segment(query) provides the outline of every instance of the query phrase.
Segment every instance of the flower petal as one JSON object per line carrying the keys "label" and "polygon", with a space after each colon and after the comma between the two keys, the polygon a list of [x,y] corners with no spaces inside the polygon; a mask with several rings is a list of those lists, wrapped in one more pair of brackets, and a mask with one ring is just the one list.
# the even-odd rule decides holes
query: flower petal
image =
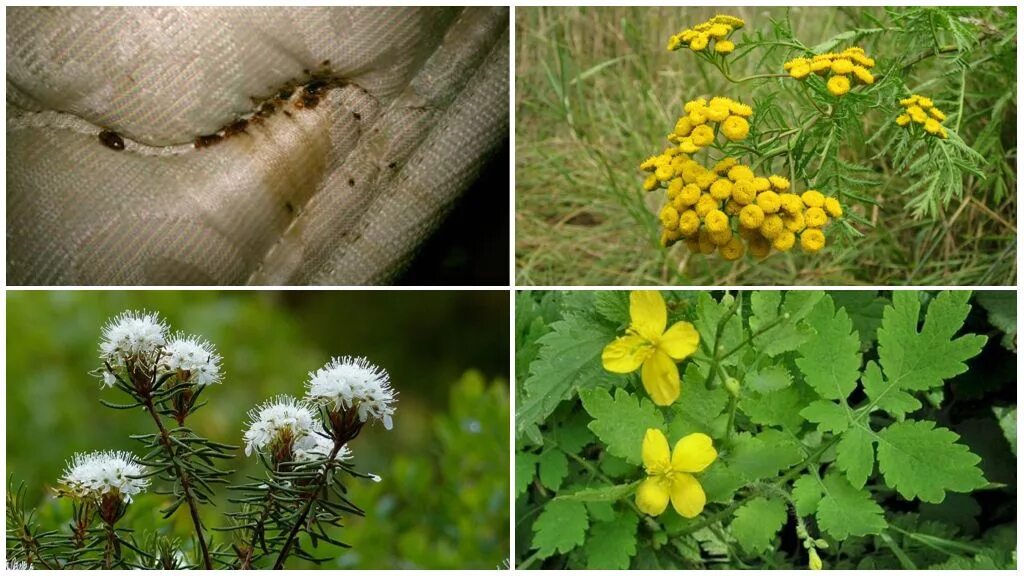
{"label": "flower petal", "polygon": [[660,429],[651,428],[646,431],[642,444],[642,460],[645,467],[649,470],[667,471],[671,458],[668,441],[665,435]]}
{"label": "flower petal", "polygon": [[680,379],[678,369],[674,361],[666,353],[656,349],[653,354],[645,360],[642,367],[641,378],[644,387],[656,405],[667,406],[671,404],[678,398],[680,391]]}
{"label": "flower petal", "polygon": [[663,513],[667,507],[670,499],[670,493],[666,485],[657,478],[649,477],[642,482],[637,490],[635,500],[637,507],[644,513],[653,516],[657,516]]}
{"label": "flower petal", "polygon": [[686,518],[694,518],[702,512],[706,502],[706,496],[699,482],[691,474],[677,473],[672,476],[671,493],[671,501],[676,512]]}
{"label": "flower petal", "polygon": [[659,348],[672,358],[677,361],[683,360],[691,355],[697,350],[700,340],[699,334],[692,324],[683,320],[672,325],[661,337],[659,341]]}
{"label": "flower petal", "polygon": [[642,337],[650,342],[656,342],[665,330],[667,323],[667,310],[663,299],[659,291],[631,291],[630,296],[630,307],[631,327]]}
{"label": "flower petal", "polygon": [[710,437],[702,433],[692,433],[680,439],[675,445],[672,456],[672,469],[677,472],[696,473],[705,470],[717,457],[717,452],[714,448]]}
{"label": "flower petal", "polygon": [[610,372],[624,374],[636,371],[650,355],[653,349],[643,338],[635,335],[625,335],[608,344],[602,352],[602,362],[604,369]]}

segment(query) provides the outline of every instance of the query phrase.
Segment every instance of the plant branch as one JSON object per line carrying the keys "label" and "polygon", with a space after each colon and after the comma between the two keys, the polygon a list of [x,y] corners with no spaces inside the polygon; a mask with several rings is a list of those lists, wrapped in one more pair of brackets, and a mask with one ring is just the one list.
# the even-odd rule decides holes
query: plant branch
{"label": "plant branch", "polygon": [[344,443],[339,439],[335,438],[334,446],[328,457],[323,469],[321,470],[311,488],[305,504],[301,512],[297,518],[289,533],[274,565],[274,570],[280,570],[284,568],[284,563],[290,553],[293,544],[313,505],[316,500],[316,496],[322,488],[324,482],[328,477],[337,455]]}
{"label": "plant branch", "polygon": [[153,419],[161,435],[161,440],[167,451],[176,474],[182,486],[183,494],[187,503],[201,550],[205,569],[209,570],[213,569],[208,547],[203,531],[198,511],[187,473],[182,470],[177,458],[168,433],[162,423],[153,404],[151,394],[144,396],[144,406]]}

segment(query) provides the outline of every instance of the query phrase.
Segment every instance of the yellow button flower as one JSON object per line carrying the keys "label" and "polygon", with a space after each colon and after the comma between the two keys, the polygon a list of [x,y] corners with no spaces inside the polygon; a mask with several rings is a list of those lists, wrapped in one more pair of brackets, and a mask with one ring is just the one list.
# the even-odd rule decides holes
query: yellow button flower
{"label": "yellow button flower", "polygon": [[739,141],[744,139],[748,136],[750,127],[746,119],[740,116],[732,115],[727,118],[721,125],[721,131],[730,141]]}
{"label": "yellow button flower", "polygon": [[836,75],[838,76],[833,76],[828,80],[827,85],[829,92],[836,96],[841,96],[846,94],[850,89],[850,84],[849,80],[846,76]]}
{"label": "yellow button flower", "polygon": [[[630,296],[630,325],[626,334],[607,345],[602,352],[602,365],[610,372],[624,374],[641,369],[641,381],[656,405],[668,406],[678,398],[680,390],[680,378],[676,362],[684,360],[697,350],[700,337],[693,325],[684,321],[677,322],[666,330],[667,312],[664,300],[659,291],[631,291]],[[703,231],[699,242],[703,252],[705,241]],[[710,250],[715,250],[712,243]]]}
{"label": "yellow button flower", "polygon": [[718,456],[709,436],[701,433],[690,434],[680,439],[670,454],[668,441],[664,433],[657,429],[647,429],[642,444],[642,460],[648,476],[638,487],[636,495],[636,505],[645,514],[657,516],[665,511],[670,501],[678,514],[686,518],[693,518],[701,514],[706,503],[706,496],[699,482],[692,474],[704,471]]}
{"label": "yellow button flower", "polygon": [[728,54],[732,52],[735,48],[735,44],[731,41],[727,40],[721,40],[715,43],[715,52],[722,54]]}

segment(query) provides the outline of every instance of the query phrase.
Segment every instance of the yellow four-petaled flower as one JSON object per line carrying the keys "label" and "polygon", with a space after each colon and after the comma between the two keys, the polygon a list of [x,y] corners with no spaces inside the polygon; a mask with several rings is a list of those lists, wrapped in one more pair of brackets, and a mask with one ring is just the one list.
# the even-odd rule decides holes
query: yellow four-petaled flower
{"label": "yellow four-petaled flower", "polygon": [[670,454],[668,440],[660,429],[647,429],[642,444],[642,460],[648,476],[639,486],[636,495],[636,505],[642,512],[654,516],[662,514],[670,501],[677,513],[686,518],[694,518],[701,513],[706,503],[706,496],[700,483],[693,475],[705,470],[717,457],[711,438],[703,433],[694,433],[680,438]]}
{"label": "yellow four-petaled flower", "polygon": [[667,329],[667,312],[664,300],[658,291],[632,291],[630,295],[630,325],[626,334],[607,345],[602,352],[602,362],[605,369],[611,372],[625,374],[641,369],[641,381],[656,405],[667,406],[678,398],[680,391],[680,378],[676,363],[692,355],[699,345],[699,334],[691,323],[683,321],[677,322]]}

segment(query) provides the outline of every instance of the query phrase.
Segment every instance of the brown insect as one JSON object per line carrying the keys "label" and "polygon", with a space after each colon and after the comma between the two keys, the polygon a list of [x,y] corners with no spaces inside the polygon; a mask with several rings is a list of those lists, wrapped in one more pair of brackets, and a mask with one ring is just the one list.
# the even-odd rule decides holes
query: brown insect
{"label": "brown insect", "polygon": [[99,133],[98,137],[101,143],[107,147],[116,151],[122,151],[125,147],[123,139],[118,133],[108,130],[104,130]]}
{"label": "brown insect", "polygon": [[220,134],[216,134],[203,135],[197,136],[194,142],[194,147],[198,149],[214,145],[220,142],[224,138]]}

